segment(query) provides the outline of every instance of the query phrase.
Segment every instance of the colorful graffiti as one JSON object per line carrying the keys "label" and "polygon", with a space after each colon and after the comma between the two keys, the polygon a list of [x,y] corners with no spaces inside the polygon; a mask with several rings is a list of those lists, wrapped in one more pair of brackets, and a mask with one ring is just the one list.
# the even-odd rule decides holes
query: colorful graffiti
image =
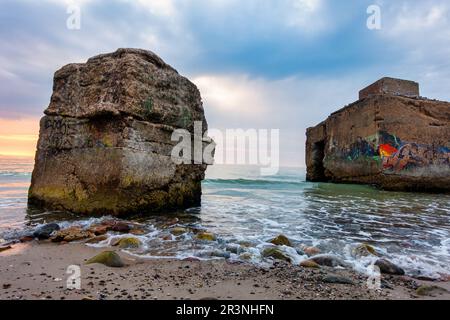
{"label": "colorful graffiti", "polygon": [[395,153],[399,151],[394,147],[388,144],[381,144],[379,147],[379,152],[380,156],[384,158],[385,157],[390,157],[395,154]]}
{"label": "colorful graffiti", "polygon": [[443,147],[435,148],[431,146],[412,143],[403,144],[398,151],[389,156],[383,157],[383,169],[389,171],[398,172],[404,170],[429,166],[450,166],[450,149]]}
{"label": "colorful graffiti", "polygon": [[380,131],[376,135],[365,138],[358,137],[356,142],[351,145],[348,149],[344,150],[344,157],[351,161],[363,158],[380,162],[383,171],[387,173],[392,172],[396,172],[429,166],[450,166],[450,149],[446,147],[421,144],[406,142],[393,135],[386,132]]}

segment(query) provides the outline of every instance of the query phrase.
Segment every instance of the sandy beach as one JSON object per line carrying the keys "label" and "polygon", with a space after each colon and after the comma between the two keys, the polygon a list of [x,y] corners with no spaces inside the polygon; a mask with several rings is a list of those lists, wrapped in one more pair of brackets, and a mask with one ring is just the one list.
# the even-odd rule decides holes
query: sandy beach
{"label": "sandy beach", "polygon": [[[311,269],[280,262],[269,268],[263,268],[243,263],[231,263],[224,260],[208,261],[189,261],[154,259],[137,259],[121,251],[116,251],[127,265],[120,268],[113,268],[98,264],[86,265],[86,261],[106,249],[91,248],[81,243],[61,244],[34,241],[27,243],[19,243],[0,253],[0,299],[66,299],[70,300],[89,299],[140,299],[149,300],[250,299],[286,299],[290,300],[307,299],[375,299],[379,300],[394,299],[450,299],[450,293],[444,291],[450,289],[450,282],[433,282],[421,281],[404,276],[382,276],[382,289],[378,291],[368,289],[365,276],[350,271],[324,267],[317,269]],[[65,284],[69,275],[66,272],[69,265],[78,265],[81,269],[81,288],[69,290]],[[421,285],[435,287],[429,294],[422,296],[417,295],[416,290]],[[336,277],[340,279],[350,280],[353,284],[343,284],[327,283]]]}

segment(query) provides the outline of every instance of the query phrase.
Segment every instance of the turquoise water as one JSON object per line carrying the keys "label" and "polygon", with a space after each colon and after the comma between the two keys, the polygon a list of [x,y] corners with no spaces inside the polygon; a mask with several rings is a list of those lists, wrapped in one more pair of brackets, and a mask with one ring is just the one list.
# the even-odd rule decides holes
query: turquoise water
{"label": "turquoise water", "polygon": [[[258,168],[215,166],[208,168],[207,178],[203,183],[202,206],[171,214],[166,217],[141,217],[132,219],[142,224],[147,233],[139,237],[145,245],[131,253],[145,257],[174,257],[183,258],[194,256],[207,259],[216,256],[224,256],[235,260],[246,259],[255,263],[266,263],[259,253],[268,245],[267,240],[281,233],[292,239],[295,247],[303,245],[319,247],[324,253],[332,253],[352,264],[354,268],[363,272],[374,258],[354,258],[351,250],[360,243],[370,243],[384,256],[403,267],[410,274],[438,277],[442,274],[450,274],[450,195],[417,194],[380,191],[368,186],[306,183],[304,169],[282,168],[277,176],[261,177]],[[0,158],[0,238],[8,239],[16,237],[38,224],[56,220],[63,225],[79,224],[88,225],[100,219],[84,219],[67,213],[57,212],[45,212],[27,209],[26,204],[27,191],[31,177],[32,160]],[[164,224],[175,216],[179,218],[178,225],[194,229],[202,229],[217,234],[217,241],[206,243],[195,241],[193,232],[166,240],[169,233]],[[284,251],[296,262],[307,258],[299,251],[283,246]],[[243,241],[251,243],[233,253],[225,253],[232,247],[238,247]],[[112,234],[110,239],[97,246],[107,246],[116,235]]]}

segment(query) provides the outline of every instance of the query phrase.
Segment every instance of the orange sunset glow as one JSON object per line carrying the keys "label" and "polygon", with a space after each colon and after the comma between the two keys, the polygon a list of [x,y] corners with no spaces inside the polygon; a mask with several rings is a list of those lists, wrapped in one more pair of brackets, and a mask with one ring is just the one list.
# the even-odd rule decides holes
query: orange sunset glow
{"label": "orange sunset glow", "polygon": [[0,119],[0,155],[4,156],[29,157],[34,157],[39,130],[39,118],[25,118],[21,119]]}

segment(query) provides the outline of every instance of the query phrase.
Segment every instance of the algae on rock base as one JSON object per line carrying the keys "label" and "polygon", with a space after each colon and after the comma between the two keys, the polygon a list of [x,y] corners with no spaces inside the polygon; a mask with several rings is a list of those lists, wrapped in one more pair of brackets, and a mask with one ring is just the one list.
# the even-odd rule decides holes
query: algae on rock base
{"label": "algae on rock base", "polygon": [[271,247],[264,249],[264,251],[262,252],[262,256],[266,258],[272,258],[278,260],[286,261],[287,262],[291,262],[292,260],[290,257],[279,249],[275,247]]}
{"label": "algae on rock base", "polygon": [[132,248],[138,248],[142,245],[141,241],[137,238],[133,237],[125,237],[127,238],[122,238],[117,240],[117,241],[112,244],[114,246],[118,246],[118,247],[123,249]]}
{"label": "algae on rock base", "polygon": [[216,240],[216,236],[212,233],[206,232],[202,232],[196,235],[196,239],[203,241],[214,241]]}
{"label": "algae on rock base", "polygon": [[270,240],[270,243],[281,246],[282,245],[291,247],[292,246],[291,242],[287,237],[283,235],[280,235],[274,238],[275,239]]}
{"label": "algae on rock base", "polygon": [[102,264],[109,267],[124,267],[125,265],[121,258],[116,252],[112,251],[105,251],[95,256],[87,261],[86,264],[92,264],[97,263]]}

